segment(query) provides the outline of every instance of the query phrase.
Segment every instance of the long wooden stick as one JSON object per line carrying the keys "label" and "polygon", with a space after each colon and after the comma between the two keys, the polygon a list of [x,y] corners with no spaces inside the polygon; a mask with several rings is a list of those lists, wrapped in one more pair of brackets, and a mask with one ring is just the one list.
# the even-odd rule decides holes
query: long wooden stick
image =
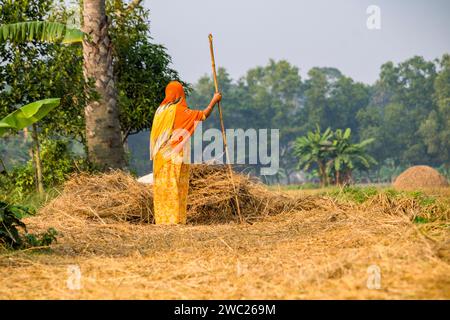
{"label": "long wooden stick", "polygon": [[[226,161],[228,165],[228,170],[230,181],[233,187],[235,201],[237,209],[238,216],[241,223],[245,222],[241,213],[239,201],[238,199],[236,187],[233,178],[233,174],[229,156],[226,137],[225,128],[224,124],[222,111],[221,106],[219,101],[217,105],[219,112],[220,121],[223,141],[224,145],[224,149],[226,157]],[[209,34],[210,54],[211,54],[212,68],[214,82],[215,88],[215,92],[218,93],[219,91],[217,76],[215,62],[213,44],[213,38],[212,34]]]}

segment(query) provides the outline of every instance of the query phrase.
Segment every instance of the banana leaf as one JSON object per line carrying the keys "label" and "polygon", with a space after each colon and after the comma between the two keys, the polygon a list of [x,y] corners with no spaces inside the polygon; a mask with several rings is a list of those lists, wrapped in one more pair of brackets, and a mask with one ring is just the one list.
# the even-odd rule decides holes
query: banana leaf
{"label": "banana leaf", "polygon": [[0,136],[1,136],[10,130],[20,130],[31,125],[36,122],[40,120],[56,107],[60,104],[60,98],[52,98],[36,101],[21,107],[8,115],[4,118],[0,120]]}
{"label": "banana leaf", "polygon": [[67,28],[65,24],[56,22],[38,21],[26,21],[28,22],[23,22],[1,25],[0,28],[0,43],[8,41],[17,42],[24,42],[33,40],[49,42],[58,42],[60,41],[65,44],[79,43],[82,42],[84,34],[81,30],[74,28]]}

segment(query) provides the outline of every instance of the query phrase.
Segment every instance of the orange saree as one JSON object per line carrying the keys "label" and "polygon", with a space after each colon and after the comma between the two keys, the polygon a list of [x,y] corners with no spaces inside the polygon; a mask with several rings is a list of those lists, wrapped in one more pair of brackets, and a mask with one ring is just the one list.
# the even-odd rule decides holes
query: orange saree
{"label": "orange saree", "polygon": [[205,117],[202,111],[189,109],[185,99],[184,89],[179,82],[171,81],[166,88],[166,97],[156,111],[153,121],[150,139],[150,153],[153,160],[153,174],[154,182],[153,186],[154,200],[154,212],[156,224],[186,224],[187,197],[189,182],[189,164],[184,161],[184,155],[189,156],[186,152],[189,138],[193,133],[198,122],[204,120]]}

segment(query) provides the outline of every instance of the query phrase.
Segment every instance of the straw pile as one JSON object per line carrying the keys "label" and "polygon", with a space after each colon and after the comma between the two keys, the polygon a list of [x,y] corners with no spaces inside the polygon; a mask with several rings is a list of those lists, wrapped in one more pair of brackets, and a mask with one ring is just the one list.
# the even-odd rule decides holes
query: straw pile
{"label": "straw pile", "polygon": [[448,183],[446,179],[436,170],[428,166],[414,166],[409,168],[397,177],[393,185],[396,189],[408,191],[419,190],[437,189],[447,187]]}
{"label": "straw pile", "polygon": [[152,191],[149,187],[139,183],[130,175],[124,172],[118,170],[100,174],[91,175],[86,173],[75,174],[65,183],[61,194],[40,210],[41,213],[55,214],[60,213],[77,216],[83,216],[106,222],[111,219],[123,221],[127,220],[134,221],[152,221],[153,217]]}
{"label": "straw pile", "polygon": [[[226,166],[216,165],[212,166],[204,165],[192,165],[191,170],[191,175],[188,199],[188,222],[205,224],[212,223],[222,223],[236,220],[236,206],[234,198],[237,193],[242,215],[250,222],[262,217],[295,210],[307,209],[316,205],[307,197],[294,199],[285,195],[268,190],[259,182],[245,175],[234,173],[233,178],[236,192],[230,182]],[[105,222],[112,221],[153,222],[153,197],[151,187],[138,182],[130,175],[122,171],[113,171],[96,175],[82,174],[74,175],[65,183],[62,193],[41,210],[41,213],[62,213],[88,217]]]}

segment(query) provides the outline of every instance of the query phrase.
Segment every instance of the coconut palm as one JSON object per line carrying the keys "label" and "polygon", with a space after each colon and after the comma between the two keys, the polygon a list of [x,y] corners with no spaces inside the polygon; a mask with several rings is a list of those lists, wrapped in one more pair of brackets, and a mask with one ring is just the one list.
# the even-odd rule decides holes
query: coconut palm
{"label": "coconut palm", "polygon": [[84,71],[86,79],[95,79],[95,89],[100,96],[99,100],[93,101],[88,104],[85,109],[86,131],[86,137],[89,156],[90,161],[102,167],[122,168],[125,164],[125,160],[120,128],[118,100],[114,81],[112,44],[108,32],[108,26],[109,22],[105,12],[105,0],[90,0],[88,1],[83,1],[83,11],[84,25],[83,30],[88,36],[83,41]]}

